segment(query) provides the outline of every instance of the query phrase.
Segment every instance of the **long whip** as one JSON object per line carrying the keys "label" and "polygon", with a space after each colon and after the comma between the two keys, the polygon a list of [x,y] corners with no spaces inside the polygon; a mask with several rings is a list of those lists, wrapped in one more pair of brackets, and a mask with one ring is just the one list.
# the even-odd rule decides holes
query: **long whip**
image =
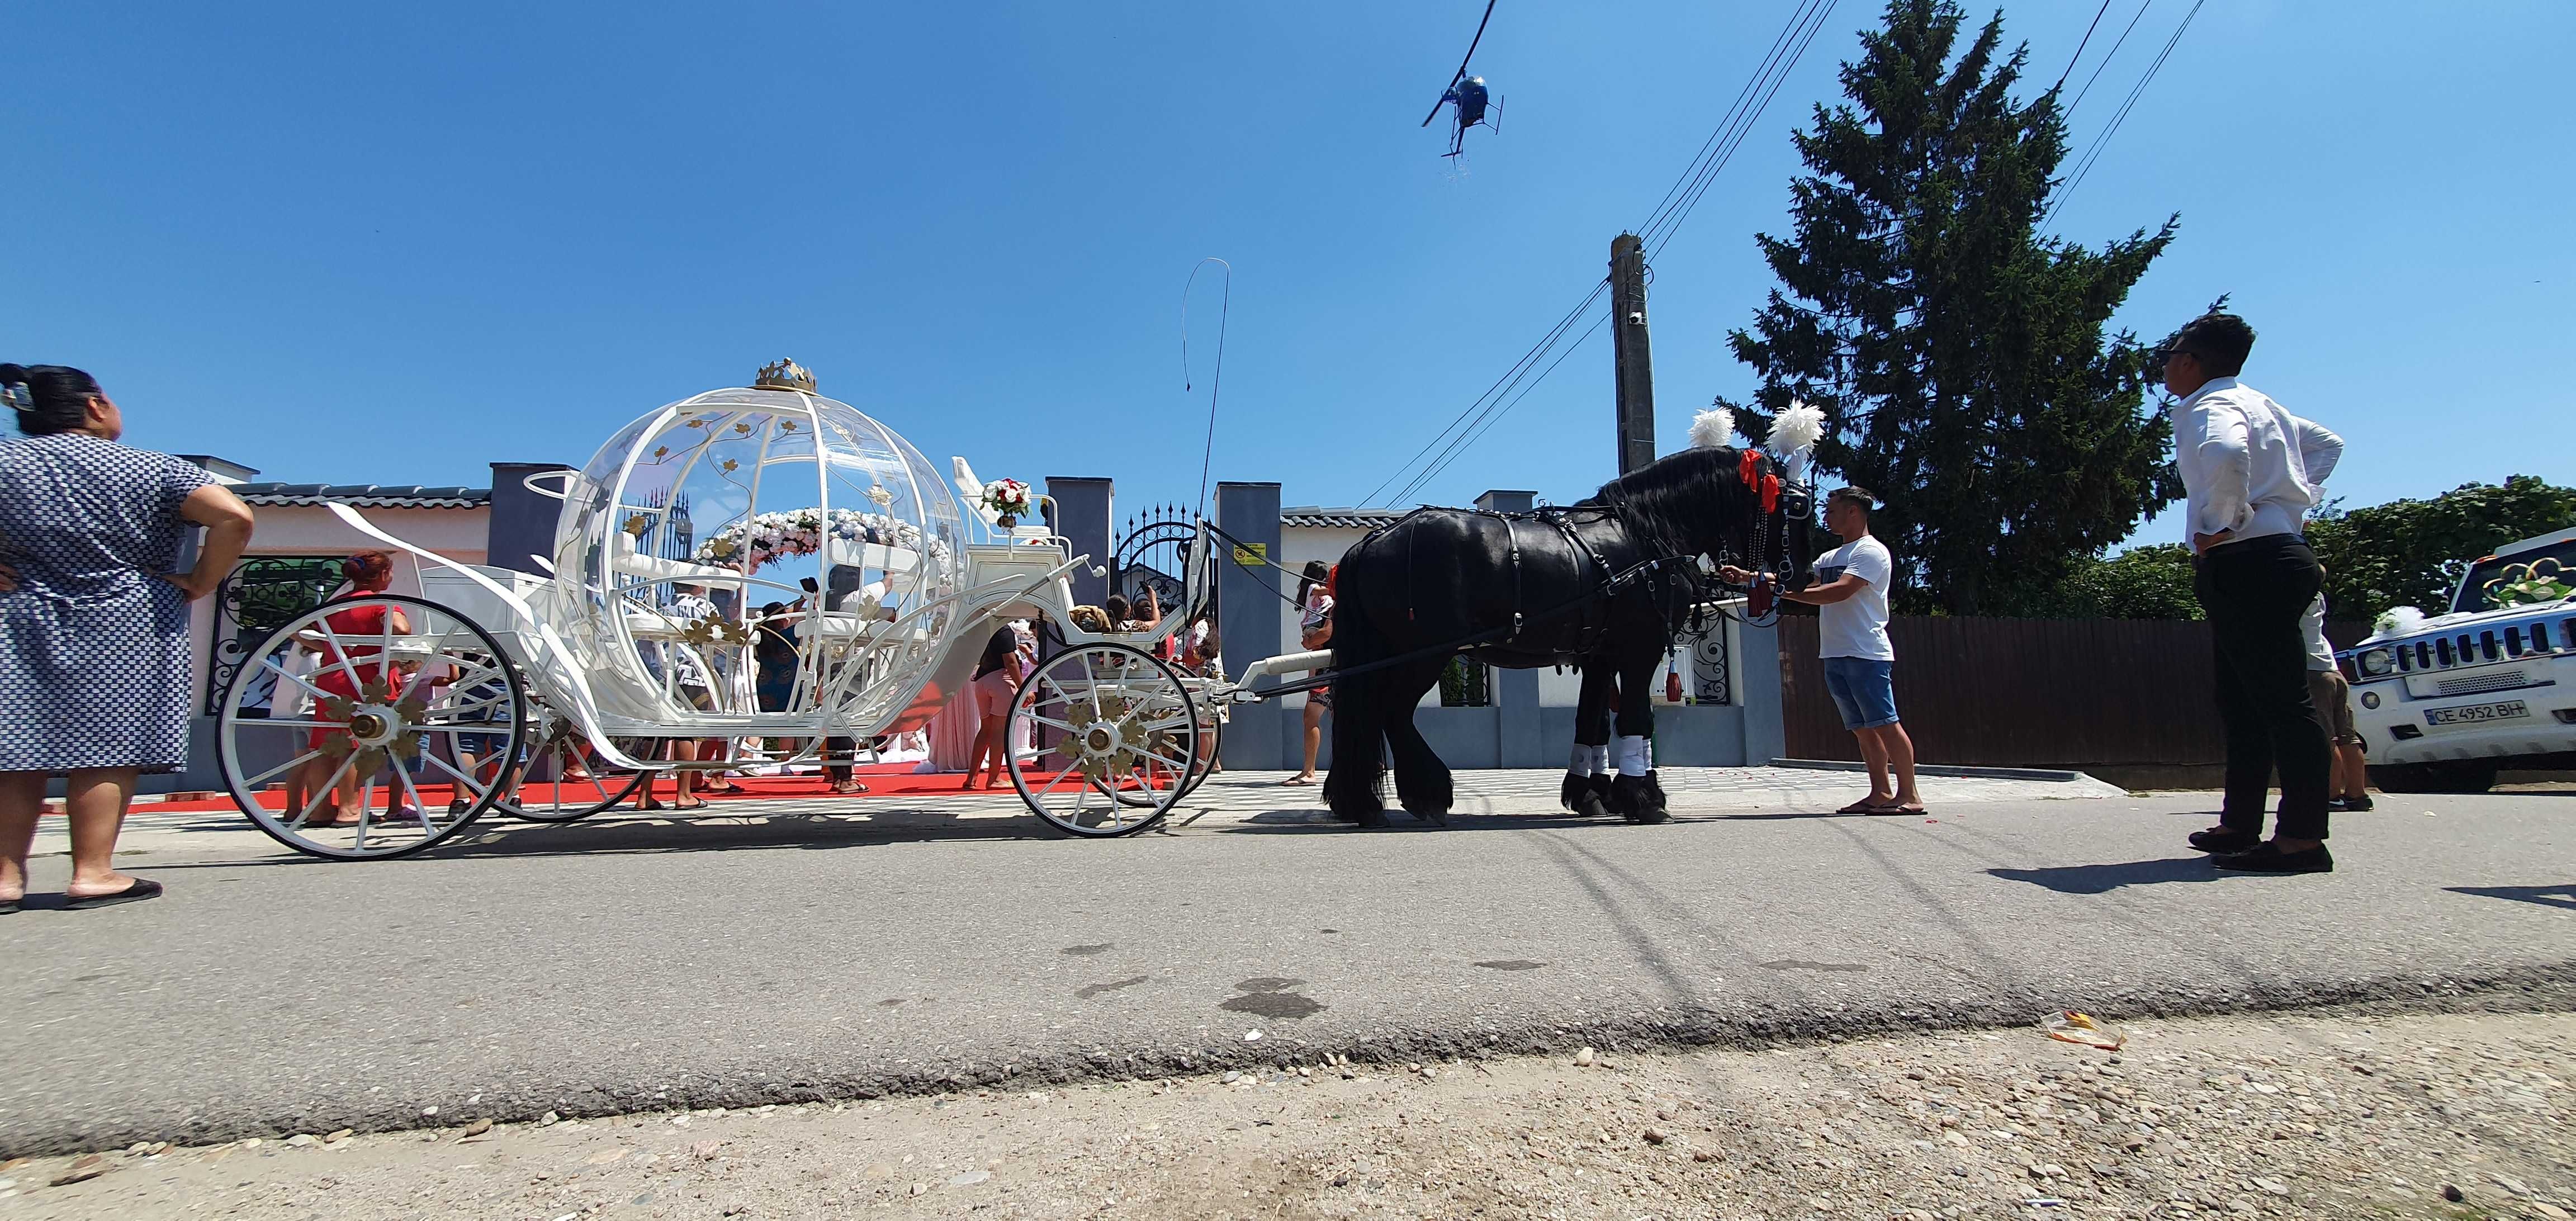
{"label": "long whip", "polygon": [[1227,322],[1230,317],[1231,265],[1221,258],[1210,256],[1195,264],[1184,288],[1181,306],[1181,356],[1185,393],[1194,388],[1189,371],[1188,342],[1188,313],[1190,292],[1199,271],[1211,261],[1226,269],[1221,300],[1220,328],[1211,386],[1210,412],[1203,455],[1202,476],[1195,515],[1205,517],[1207,488],[1212,461],[1213,442],[1221,384]]}

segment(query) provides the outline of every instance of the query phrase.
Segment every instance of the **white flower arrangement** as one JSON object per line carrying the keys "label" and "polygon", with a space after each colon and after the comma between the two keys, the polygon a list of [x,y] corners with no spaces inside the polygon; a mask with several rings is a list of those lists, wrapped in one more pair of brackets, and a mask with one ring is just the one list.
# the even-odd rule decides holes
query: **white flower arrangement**
{"label": "white flower arrangement", "polygon": [[1021,481],[1004,478],[985,485],[980,502],[997,514],[1012,516],[1022,516],[1031,512],[1032,502],[1029,486]]}
{"label": "white flower arrangement", "polygon": [[[824,516],[821,510],[809,507],[789,511],[761,513],[729,524],[696,549],[695,558],[702,563],[733,567],[741,565],[747,550],[752,572],[782,558],[816,555],[823,547]],[[841,545],[873,543],[923,551],[925,534],[917,524],[884,514],[834,508],[830,514],[830,536]],[[927,551],[944,566],[949,554],[944,540],[929,538]]]}

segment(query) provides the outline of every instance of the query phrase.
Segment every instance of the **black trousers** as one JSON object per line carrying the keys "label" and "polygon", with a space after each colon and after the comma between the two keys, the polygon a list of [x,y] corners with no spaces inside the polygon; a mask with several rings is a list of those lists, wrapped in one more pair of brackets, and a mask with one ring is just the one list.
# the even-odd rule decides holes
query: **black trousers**
{"label": "black trousers", "polygon": [[2227,751],[2222,826],[2259,835],[2263,827],[2270,778],[2277,768],[2281,792],[2276,834],[2298,840],[2327,837],[2331,749],[2325,725],[2308,692],[2306,647],[2300,621],[2320,589],[2322,571],[2310,547],[2297,535],[2272,535],[2213,548],[2198,558],[2195,591],[2211,623],[2215,646],[2217,701],[2225,732]]}

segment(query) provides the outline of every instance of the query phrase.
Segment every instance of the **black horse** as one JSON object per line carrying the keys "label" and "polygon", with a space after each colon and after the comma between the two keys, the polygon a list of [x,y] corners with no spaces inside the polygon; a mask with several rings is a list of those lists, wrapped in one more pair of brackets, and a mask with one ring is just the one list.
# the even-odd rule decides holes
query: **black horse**
{"label": "black horse", "polygon": [[1801,498],[1784,491],[1767,455],[1725,447],[1694,447],[1619,478],[1579,504],[1520,515],[1427,507],[1369,535],[1347,552],[1335,573],[1333,765],[1323,792],[1336,816],[1368,826],[1386,826],[1376,783],[1390,754],[1400,803],[1418,818],[1443,822],[1454,797],[1450,773],[1413,725],[1413,709],[1456,653],[1509,669],[1574,662],[1617,682],[1618,775],[1611,780],[1612,806],[1638,822],[1666,820],[1662,791],[1641,766],[1653,719],[1649,681],[1677,629],[1702,599],[1701,558],[1779,568],[1785,523]]}

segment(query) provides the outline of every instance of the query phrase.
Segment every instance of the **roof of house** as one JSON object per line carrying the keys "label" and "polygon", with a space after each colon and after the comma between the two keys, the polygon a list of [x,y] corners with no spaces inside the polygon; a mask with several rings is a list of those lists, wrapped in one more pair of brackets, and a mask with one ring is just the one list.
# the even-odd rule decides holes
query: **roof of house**
{"label": "roof of house", "polygon": [[1391,523],[1404,515],[1404,510],[1308,506],[1295,506],[1282,509],[1281,526],[1288,528],[1354,529],[1374,529]]}
{"label": "roof of house", "polygon": [[492,491],[483,488],[359,485],[288,484],[279,481],[235,484],[230,489],[251,505],[290,506],[316,506],[333,502],[367,508],[467,509],[489,507]]}

